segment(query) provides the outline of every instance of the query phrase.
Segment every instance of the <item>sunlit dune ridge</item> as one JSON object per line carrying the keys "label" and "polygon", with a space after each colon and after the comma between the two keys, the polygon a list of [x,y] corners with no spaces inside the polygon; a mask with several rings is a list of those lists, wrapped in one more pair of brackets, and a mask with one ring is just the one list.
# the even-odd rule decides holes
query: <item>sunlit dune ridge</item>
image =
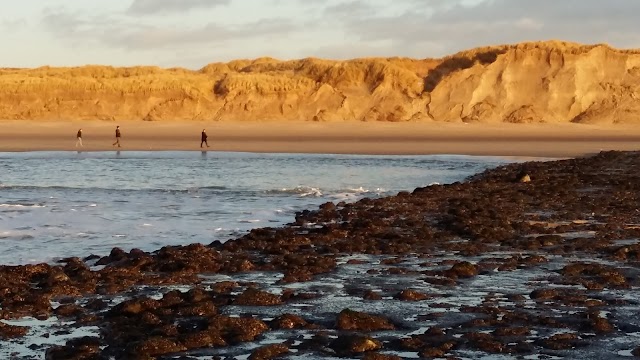
{"label": "sunlit dune ridge", "polygon": [[51,120],[124,120],[174,121],[203,120],[228,121],[426,121],[498,123],[590,123],[607,124],[640,122],[640,50],[617,50],[607,45],[585,45],[556,41],[548,41],[476,48],[439,59],[367,58],[339,61],[310,58],[286,61],[264,58],[209,64],[196,71],[181,68],[88,66],[68,68],[0,69],[0,119]]}

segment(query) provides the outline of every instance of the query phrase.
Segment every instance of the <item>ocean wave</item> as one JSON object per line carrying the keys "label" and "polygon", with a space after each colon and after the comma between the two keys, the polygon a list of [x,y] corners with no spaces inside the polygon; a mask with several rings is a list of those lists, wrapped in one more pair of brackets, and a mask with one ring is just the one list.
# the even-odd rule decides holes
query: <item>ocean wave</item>
{"label": "ocean wave", "polygon": [[[128,188],[60,186],[37,186],[5,185],[3,190],[7,189],[36,191],[79,192],[95,193],[140,194],[185,194],[197,197],[214,195],[223,195],[244,197],[245,196],[293,196],[303,198],[320,198],[324,197],[340,199],[347,199],[356,197],[374,195],[374,196],[386,193],[385,189],[370,189],[363,187],[350,187],[338,189],[323,189],[319,187],[301,185],[292,188],[287,187],[265,190],[246,188],[239,188],[224,186],[213,186],[191,187],[144,188],[134,189]],[[44,207],[44,205],[34,204],[17,204],[26,206],[39,207]],[[85,206],[92,207],[98,207],[97,203],[90,203]],[[6,207],[14,204],[0,204],[0,207]]]}
{"label": "ocean wave", "polygon": [[357,188],[350,188],[343,190],[337,192],[339,193],[343,193],[364,194],[375,194],[377,195],[382,194],[387,192],[387,190],[383,188],[370,189],[362,188],[364,187],[361,187]]}
{"label": "ocean wave", "polygon": [[296,195],[299,197],[325,197],[337,199],[351,199],[369,195],[377,196],[385,193],[388,191],[382,188],[368,189],[363,187],[353,188],[348,188],[332,190],[321,189],[316,187],[306,186],[299,186],[292,188],[285,188],[269,190],[265,191],[266,194],[271,195]]}
{"label": "ocean wave", "polygon": [[1,232],[0,233],[0,239],[17,240],[27,240],[34,239],[34,236],[30,234],[23,231],[3,231]]}
{"label": "ocean wave", "polygon": [[318,188],[306,186],[298,186],[294,188],[285,188],[270,190],[265,191],[266,194],[271,195],[297,195],[300,197],[319,197],[323,196],[322,191]]}
{"label": "ocean wave", "polygon": [[17,203],[2,203],[1,205],[0,203],[0,208],[18,209],[25,208],[43,208],[47,207],[45,205],[35,204],[31,204],[27,203],[23,204]]}
{"label": "ocean wave", "polygon": [[258,219],[248,219],[244,220],[242,219],[238,219],[237,221],[238,223],[249,224],[259,223],[263,221],[264,220]]}
{"label": "ocean wave", "polygon": [[123,192],[128,193],[126,192],[171,193],[196,193],[201,191],[206,192],[226,191],[230,188],[223,186],[208,186],[198,187],[176,188],[132,188],[110,187],[71,186],[44,186],[22,185],[9,185],[5,184],[0,186],[4,190],[37,190],[60,191],[88,191]]}

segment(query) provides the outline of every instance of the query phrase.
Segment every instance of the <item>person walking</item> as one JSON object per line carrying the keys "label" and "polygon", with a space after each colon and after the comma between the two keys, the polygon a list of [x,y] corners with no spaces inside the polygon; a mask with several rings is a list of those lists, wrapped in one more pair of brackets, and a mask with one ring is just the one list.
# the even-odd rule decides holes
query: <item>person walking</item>
{"label": "person walking", "polygon": [[77,140],[75,146],[76,147],[83,147],[82,136],[82,129],[80,128],[77,133]]}
{"label": "person walking", "polygon": [[121,133],[119,127],[120,126],[117,126],[115,131],[115,135],[116,141],[111,145],[113,146],[118,145],[118,147],[121,147],[120,141]]}
{"label": "person walking", "polygon": [[207,140],[208,136],[207,137],[206,131],[207,130],[203,129],[201,135],[201,142],[200,147],[202,148],[204,143],[205,145],[206,143],[206,147],[209,147]]}

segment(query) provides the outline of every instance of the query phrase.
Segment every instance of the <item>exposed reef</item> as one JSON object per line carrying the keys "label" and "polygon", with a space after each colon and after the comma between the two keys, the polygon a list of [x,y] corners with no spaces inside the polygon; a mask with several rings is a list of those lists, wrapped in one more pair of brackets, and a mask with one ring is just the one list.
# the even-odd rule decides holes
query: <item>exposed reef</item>
{"label": "exposed reef", "polygon": [[[108,256],[64,259],[57,265],[1,266],[0,276],[0,339],[7,344],[28,343],[35,330],[21,318],[58,319],[54,328],[57,333],[85,329],[85,336],[74,336],[62,346],[31,345],[30,350],[46,353],[47,359],[230,358],[243,355],[253,359],[299,356],[375,359],[480,357],[492,354],[532,355],[537,354],[574,358],[607,358],[640,354],[637,341],[640,330],[638,278],[640,270],[640,152],[604,152],[593,157],[547,162],[530,162],[497,167],[455,184],[430,186],[380,199],[363,199],[354,203],[326,203],[316,210],[300,212],[292,223],[281,228],[260,228],[230,242],[166,247],[152,253],[114,249]],[[520,181],[527,174],[529,182]]]}

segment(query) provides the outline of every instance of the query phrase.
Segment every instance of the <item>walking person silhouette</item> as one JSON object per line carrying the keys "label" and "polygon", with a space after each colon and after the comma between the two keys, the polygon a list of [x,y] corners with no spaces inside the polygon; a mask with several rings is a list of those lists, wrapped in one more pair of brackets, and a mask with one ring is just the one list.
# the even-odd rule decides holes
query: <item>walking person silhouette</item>
{"label": "walking person silhouette", "polygon": [[82,136],[82,129],[80,128],[77,133],[77,140],[75,146],[76,147],[81,146],[79,147],[83,147]]}
{"label": "walking person silhouette", "polygon": [[116,141],[111,145],[113,146],[118,145],[118,147],[121,147],[120,141],[121,133],[119,127],[120,126],[117,126],[115,131],[115,135]]}
{"label": "walking person silhouette", "polygon": [[206,147],[209,147],[207,140],[208,136],[207,137],[206,131],[207,130],[203,129],[201,135],[201,142],[200,147],[202,148],[204,143],[205,145],[206,143]]}

